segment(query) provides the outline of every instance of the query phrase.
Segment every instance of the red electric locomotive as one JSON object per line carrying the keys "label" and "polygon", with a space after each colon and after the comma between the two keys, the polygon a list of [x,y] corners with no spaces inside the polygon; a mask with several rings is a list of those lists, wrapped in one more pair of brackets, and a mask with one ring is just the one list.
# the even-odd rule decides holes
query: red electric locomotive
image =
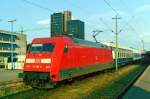
{"label": "red electric locomotive", "polygon": [[79,76],[84,75],[98,71],[104,70],[105,69],[112,68],[113,64],[112,51],[111,49],[106,47],[101,44],[99,44],[92,42],[78,39],[74,38],[64,37],[55,37],[53,38],[37,38],[32,41],[31,47],[30,47],[26,56],[23,72],[24,73],[19,74],[20,77],[22,77],[25,83],[31,85],[32,87],[45,88],[52,88],[56,83]]}

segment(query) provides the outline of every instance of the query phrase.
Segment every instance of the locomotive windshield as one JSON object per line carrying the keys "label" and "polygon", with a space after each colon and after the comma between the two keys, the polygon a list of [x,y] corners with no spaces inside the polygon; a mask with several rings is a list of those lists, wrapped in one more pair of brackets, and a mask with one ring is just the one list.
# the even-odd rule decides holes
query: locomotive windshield
{"label": "locomotive windshield", "polygon": [[55,46],[54,43],[47,43],[43,44],[32,44],[31,48],[29,52],[32,53],[39,53],[44,52],[49,53],[53,52],[54,46]]}

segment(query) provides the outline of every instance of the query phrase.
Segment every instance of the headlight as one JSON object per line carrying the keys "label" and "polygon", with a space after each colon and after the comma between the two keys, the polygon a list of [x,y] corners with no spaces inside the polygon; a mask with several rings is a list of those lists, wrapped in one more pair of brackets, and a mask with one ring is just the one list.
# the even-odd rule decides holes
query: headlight
{"label": "headlight", "polygon": [[35,63],[35,59],[26,59],[26,63]]}
{"label": "headlight", "polygon": [[41,59],[41,63],[51,63],[51,59]]}
{"label": "headlight", "polygon": [[50,69],[50,66],[46,66],[46,69]]}

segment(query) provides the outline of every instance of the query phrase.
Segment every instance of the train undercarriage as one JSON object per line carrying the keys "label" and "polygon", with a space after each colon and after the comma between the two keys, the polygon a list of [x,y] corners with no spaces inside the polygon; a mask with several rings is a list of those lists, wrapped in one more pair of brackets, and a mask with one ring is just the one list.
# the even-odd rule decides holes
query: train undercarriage
{"label": "train undercarriage", "polygon": [[34,88],[46,89],[50,88],[54,88],[55,84],[50,80],[50,74],[49,73],[39,72],[23,72],[25,73],[21,73],[19,74],[20,78],[23,78],[24,83],[27,85],[29,85]]}

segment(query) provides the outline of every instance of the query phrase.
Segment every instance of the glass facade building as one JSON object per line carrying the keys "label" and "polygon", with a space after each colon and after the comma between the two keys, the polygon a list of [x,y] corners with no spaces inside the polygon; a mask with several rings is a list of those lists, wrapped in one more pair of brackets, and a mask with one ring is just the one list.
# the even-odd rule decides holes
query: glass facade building
{"label": "glass facade building", "polygon": [[70,19],[71,21],[71,12],[69,11],[65,11],[62,13],[55,13],[51,15],[51,37],[59,35],[66,35],[67,33],[67,23]]}
{"label": "glass facade building", "polygon": [[62,35],[64,31],[64,14],[62,13],[55,13],[51,15],[51,37],[61,34],[59,35]]}
{"label": "glass facade building", "polygon": [[[13,53],[14,57],[19,54],[20,55],[25,55],[26,53],[26,35],[19,33],[13,33],[12,35],[12,33],[8,31],[0,30],[0,67],[4,66],[5,62],[7,61],[10,56],[11,58],[11,44],[13,44]],[[11,35],[13,39],[12,41],[11,39]]]}
{"label": "glass facade building", "polygon": [[69,22],[68,20],[67,27],[67,28],[69,35],[73,35],[71,36],[77,38],[81,39],[85,39],[84,36],[85,35],[84,32],[84,22],[83,22],[79,20],[70,20]]}
{"label": "glass facade building", "polygon": [[71,20],[72,19],[71,16],[71,12],[69,11],[64,11],[64,32],[67,32],[67,22]]}
{"label": "glass facade building", "polygon": [[84,22],[83,22],[79,20],[72,20],[72,15],[70,11],[65,11],[62,13],[55,13],[51,15],[51,37],[62,35],[65,35],[75,37],[75,38],[84,39]]}

